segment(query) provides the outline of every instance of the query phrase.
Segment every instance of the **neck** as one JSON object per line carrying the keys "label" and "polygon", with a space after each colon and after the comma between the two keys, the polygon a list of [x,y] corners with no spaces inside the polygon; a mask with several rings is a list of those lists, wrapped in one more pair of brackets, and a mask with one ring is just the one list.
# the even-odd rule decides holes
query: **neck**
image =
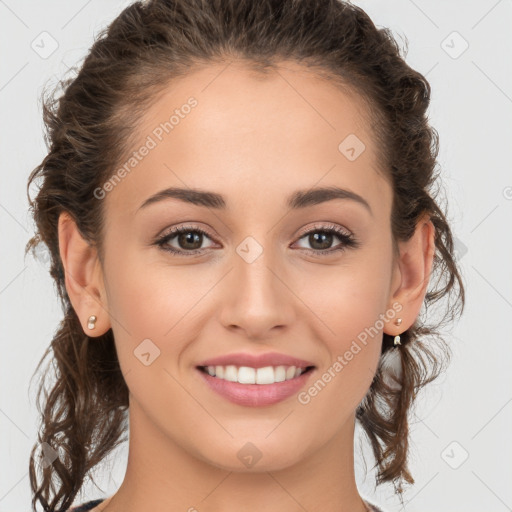
{"label": "neck", "polygon": [[201,454],[185,450],[180,439],[172,439],[156,426],[151,421],[137,403],[131,399],[129,411],[130,417],[130,433],[128,462],[125,477],[121,486],[115,495],[105,501],[103,512],[141,512],[149,510],[181,510],[191,512],[228,512],[243,511],[290,512],[300,510],[330,512],[367,512],[368,508],[358,493],[354,472],[354,416],[352,415],[337,435],[322,446],[298,460],[291,455],[292,464],[285,461],[280,465],[263,464],[264,457],[251,468],[244,471],[221,468],[202,458]]}

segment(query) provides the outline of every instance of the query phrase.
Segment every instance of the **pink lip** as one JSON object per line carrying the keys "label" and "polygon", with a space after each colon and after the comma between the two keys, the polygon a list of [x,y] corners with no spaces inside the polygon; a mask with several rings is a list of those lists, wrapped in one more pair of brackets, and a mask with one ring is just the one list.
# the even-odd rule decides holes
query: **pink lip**
{"label": "pink lip", "polygon": [[238,367],[245,366],[255,368],[260,368],[268,366],[294,366],[300,368],[304,368],[315,365],[311,362],[307,361],[280,353],[266,353],[257,355],[246,353],[234,353],[224,355],[206,360],[200,363],[198,366],[222,366],[233,365]]}
{"label": "pink lip", "polygon": [[231,402],[239,405],[252,407],[272,405],[285,399],[297,393],[305,384],[315,370],[313,369],[306,372],[295,378],[285,381],[272,384],[242,384],[225,380],[211,376],[203,370],[197,369],[197,370],[206,383],[211,389]]}

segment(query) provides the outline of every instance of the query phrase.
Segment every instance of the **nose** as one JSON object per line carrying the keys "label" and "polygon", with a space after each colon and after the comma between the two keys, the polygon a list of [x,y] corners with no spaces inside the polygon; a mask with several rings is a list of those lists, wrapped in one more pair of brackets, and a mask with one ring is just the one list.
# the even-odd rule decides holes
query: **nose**
{"label": "nose", "polygon": [[[257,258],[248,257],[244,250],[243,243],[233,256],[231,270],[224,281],[223,299],[221,302],[219,316],[222,325],[228,330],[240,330],[246,338],[251,340],[267,338],[272,335],[272,331],[281,331],[292,324],[296,320],[294,304],[298,299],[293,292],[293,286],[283,264],[271,255],[271,251],[262,250]],[[254,250],[254,246],[248,250]]]}

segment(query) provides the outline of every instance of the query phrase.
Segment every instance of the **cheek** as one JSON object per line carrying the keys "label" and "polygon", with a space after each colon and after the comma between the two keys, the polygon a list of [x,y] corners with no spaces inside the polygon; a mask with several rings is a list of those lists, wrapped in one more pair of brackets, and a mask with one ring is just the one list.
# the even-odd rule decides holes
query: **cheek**
{"label": "cheek", "polygon": [[[190,273],[179,267],[173,269],[165,264],[165,258],[154,259],[153,255],[158,250],[151,248],[126,250],[121,254],[116,254],[116,248],[112,247],[109,260],[105,262],[105,268],[108,279],[108,302],[109,310],[114,318],[113,322],[117,321],[133,336],[161,336],[171,328],[178,318],[183,316],[186,312],[188,304],[194,297],[190,284]],[[185,293],[188,288],[189,292]]]}
{"label": "cheek", "polygon": [[[379,299],[380,291],[366,281],[361,281],[357,291],[342,288],[331,294],[332,302],[322,304],[325,310],[321,311],[320,302],[312,302],[312,309],[317,308],[318,316],[322,319],[321,326],[315,334],[327,350],[328,355],[325,359],[325,365],[319,372],[301,398],[300,403],[314,402],[317,410],[329,416],[332,412],[333,408],[338,411],[339,419],[347,419],[347,415],[356,409],[358,405],[367,393],[375,374],[381,353],[383,321],[378,317],[385,312],[383,301]],[[357,281],[354,276],[343,284]]]}
{"label": "cheek", "polygon": [[124,373],[141,363],[141,354],[149,351],[151,360],[157,362],[164,348],[162,342],[164,336],[176,323],[179,317],[184,315],[183,304],[180,304],[179,294],[182,284],[163,278],[162,273],[141,261],[137,254],[124,251],[122,255],[117,255],[114,246],[109,255],[109,260],[105,261],[106,283],[108,290],[108,308],[119,360]]}
{"label": "cheek", "polygon": [[[104,263],[108,281],[108,307],[119,360],[124,373],[134,368],[138,369],[144,358],[154,360],[151,364],[152,369],[163,367],[174,368],[179,365],[179,360],[188,343],[199,335],[203,326],[202,321],[196,318],[199,313],[203,314],[205,305],[208,301],[204,300],[219,278],[206,268],[202,273],[192,266],[171,266],[165,264],[165,258],[159,258],[149,262],[149,258],[144,259],[143,251],[135,252],[117,258],[114,250],[109,261]],[[140,356],[149,352],[149,356]]]}
{"label": "cheek", "polygon": [[315,335],[328,350],[327,374],[320,380],[334,383],[328,387],[337,390],[336,397],[325,395],[327,408],[330,399],[340,401],[354,400],[348,407],[356,406],[366,393],[375,373],[381,353],[382,335],[385,325],[384,319],[394,316],[394,309],[386,315],[391,274],[390,268],[391,255],[383,249],[377,257],[373,251],[356,254],[339,267],[319,268],[310,274],[296,294],[301,297],[307,297],[306,302],[308,309],[309,325],[318,326]]}
{"label": "cheek", "polygon": [[387,309],[391,274],[390,262],[385,258],[385,251],[383,251],[380,258],[374,258],[372,254],[355,254],[338,266],[318,267],[309,271],[307,279],[297,277],[296,282],[302,283],[296,294],[305,298],[305,302],[311,314],[317,317],[325,328],[323,338],[333,340],[328,344],[333,348],[343,348],[347,342],[371,327],[375,327],[381,332],[384,326],[380,316]]}

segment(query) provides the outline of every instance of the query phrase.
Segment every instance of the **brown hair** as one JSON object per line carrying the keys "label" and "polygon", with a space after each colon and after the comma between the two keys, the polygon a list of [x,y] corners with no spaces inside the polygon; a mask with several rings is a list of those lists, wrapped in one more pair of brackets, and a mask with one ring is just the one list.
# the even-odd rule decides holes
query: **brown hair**
{"label": "brown hair", "polygon": [[[378,465],[377,484],[392,481],[400,494],[403,482],[415,483],[408,469],[408,415],[419,390],[439,375],[451,357],[449,347],[439,334],[439,329],[464,309],[464,287],[454,256],[453,238],[445,215],[436,201],[438,134],[428,123],[426,112],[430,99],[430,85],[424,77],[406,64],[399,46],[388,29],[378,29],[363,10],[351,4],[335,0],[154,0],[133,3],[97,36],[76,77],[61,81],[49,97],[42,97],[48,154],[30,175],[26,191],[37,177],[42,181],[35,200],[29,199],[37,230],[26,246],[26,252],[43,241],[50,254],[50,271],[66,313],[35,372],[51,352],[55,380],[48,395],[42,377],[38,394],[38,409],[42,416],[38,442],[31,451],[30,476],[34,512],[38,500],[46,511],[68,510],[89,471],[120,443],[126,430],[128,391],[118,363],[112,329],[92,342],[84,332],[67,295],[58,244],[58,217],[65,210],[73,217],[83,237],[97,248],[102,263],[103,202],[96,198],[93,191],[110,177],[130,144],[140,115],[171,80],[199,65],[236,59],[264,69],[287,59],[312,67],[356,93],[365,101],[372,119],[383,171],[393,186],[392,225],[393,241],[409,239],[422,215],[429,215],[435,228],[435,252],[433,270],[422,313],[443,298],[448,299],[437,323],[428,325],[418,317],[414,325],[401,335],[402,346],[394,349],[392,336],[383,334],[381,362],[368,392],[355,414],[370,442]],[[383,356],[392,348],[402,368],[393,378]],[[35,452],[42,447],[44,455],[40,482],[35,469]],[[41,407],[41,394],[44,388],[44,403]]]}

